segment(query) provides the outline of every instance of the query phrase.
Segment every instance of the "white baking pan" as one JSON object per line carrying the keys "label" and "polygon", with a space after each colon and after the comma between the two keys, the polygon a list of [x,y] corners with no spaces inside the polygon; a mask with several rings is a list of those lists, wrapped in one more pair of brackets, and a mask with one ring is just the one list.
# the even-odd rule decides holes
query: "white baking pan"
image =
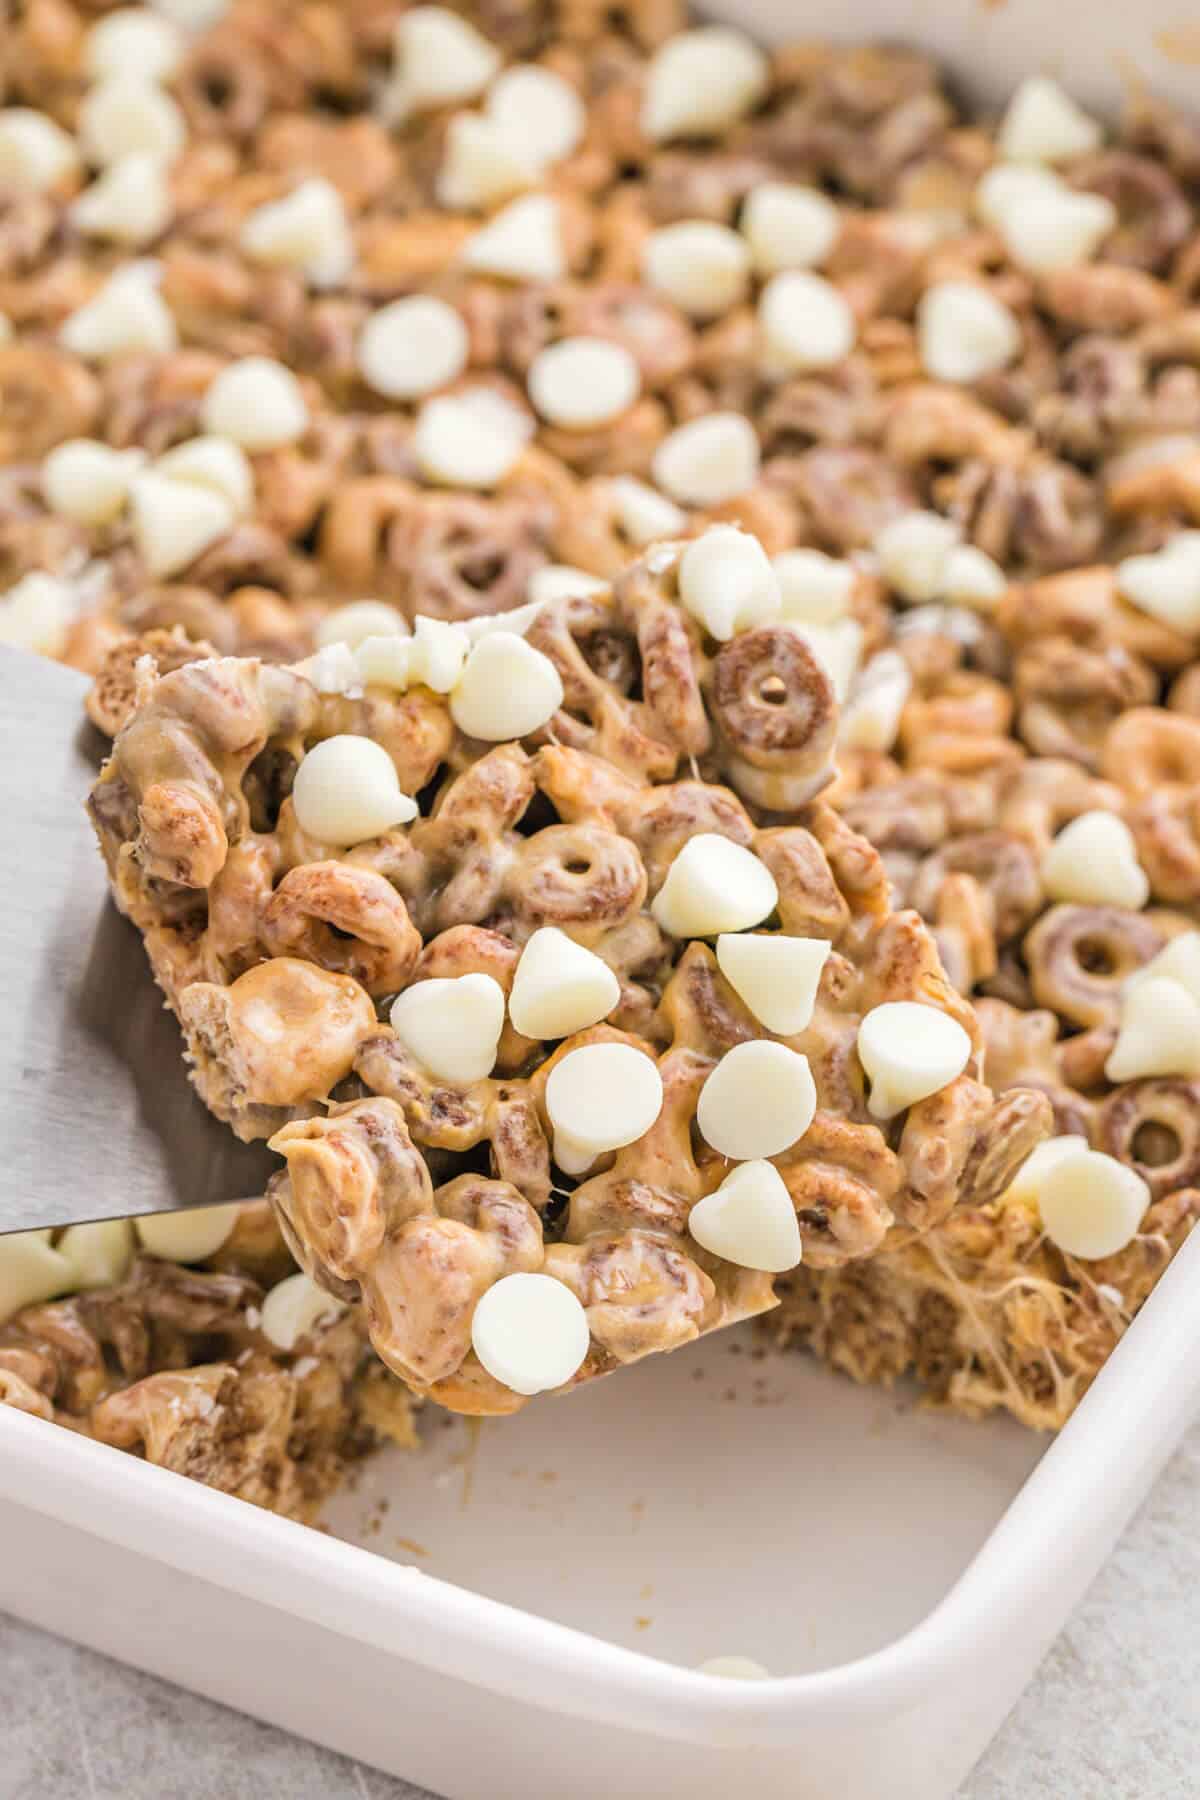
{"label": "white baking pan", "polygon": [[[504,1422],[436,1425],[429,1454],[383,1456],[330,1511],[331,1536],[290,1524],[11,1410],[0,1408],[0,1608],[460,1800],[730,1800],[947,1800],[996,1729],[1200,1405],[1200,1241],[1180,1254],[1071,1424],[1050,1447],[1007,1424],[931,1419],[903,1400],[857,1390],[798,1356],[761,1358],[751,1334],[700,1344]],[[1081,100],[1109,105],[1136,74],[1184,101],[1196,91],[1200,32],[1190,0],[1146,0],[1135,10],[1029,0],[986,6],[963,0],[860,0],[854,8],[744,0],[726,13],[762,35],[876,36],[923,44],[946,58],[975,97],[998,103],[1024,71],[1058,69]],[[777,1678],[747,1685],[696,1675],[691,1665],[723,1652],[755,1656]]]}

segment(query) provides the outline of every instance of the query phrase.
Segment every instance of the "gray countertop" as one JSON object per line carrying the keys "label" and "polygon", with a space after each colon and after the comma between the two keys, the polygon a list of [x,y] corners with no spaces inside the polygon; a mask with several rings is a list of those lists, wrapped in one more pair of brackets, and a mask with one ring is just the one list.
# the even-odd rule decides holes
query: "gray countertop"
{"label": "gray countertop", "polygon": [[[1200,1431],[1197,1427],[1172,1462],[1001,1733],[959,1795],[964,1800],[1193,1800],[1200,1794]],[[0,1615],[0,1800],[430,1800],[423,1792]]]}

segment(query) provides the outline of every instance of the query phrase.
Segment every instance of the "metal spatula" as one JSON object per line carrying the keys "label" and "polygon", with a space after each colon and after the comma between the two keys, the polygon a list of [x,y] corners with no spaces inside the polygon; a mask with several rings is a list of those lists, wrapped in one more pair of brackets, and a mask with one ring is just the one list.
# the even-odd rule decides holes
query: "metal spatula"
{"label": "metal spatula", "polygon": [[207,1112],[187,1081],[180,1034],[153,981],[138,935],[113,907],[83,801],[106,748],[82,712],[87,677],[23,651],[0,648],[0,699],[6,719],[0,789],[8,853],[0,918],[0,1233],[207,1204],[261,1193],[275,1161],[263,1146],[245,1146]]}

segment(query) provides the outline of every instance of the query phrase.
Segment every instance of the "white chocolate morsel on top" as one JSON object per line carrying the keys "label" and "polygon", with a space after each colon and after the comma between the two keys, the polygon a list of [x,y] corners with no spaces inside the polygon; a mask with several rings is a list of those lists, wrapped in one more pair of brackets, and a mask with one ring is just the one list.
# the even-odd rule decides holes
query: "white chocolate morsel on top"
{"label": "white chocolate morsel on top", "polygon": [[48,656],[59,655],[66,644],[67,631],[75,611],[71,589],[67,583],[54,576],[35,571],[24,576],[6,593],[0,594],[0,643],[35,651]]}
{"label": "white chocolate morsel on top", "polygon": [[1157,975],[1125,987],[1116,1042],[1104,1066],[1108,1080],[1118,1082],[1170,1075],[1193,1077],[1200,1075],[1200,1000],[1179,981],[1167,975]]}
{"label": "white chocolate morsel on top", "polygon": [[148,574],[155,579],[164,579],[182,571],[235,526],[237,514],[228,499],[221,492],[149,470],[134,476],[128,489],[134,542]]}
{"label": "white chocolate morsel on top", "polygon": [[708,1659],[697,1666],[697,1672],[716,1677],[739,1680],[763,1680],[772,1678],[767,1668],[753,1659],[739,1655],[722,1655]]}
{"label": "white chocolate morsel on top", "polygon": [[455,978],[438,978],[416,982],[402,992],[393,1004],[389,1019],[399,1040],[422,1067],[439,1080],[463,1088],[486,1078],[494,1067],[505,1014],[504,991],[492,976],[476,972]]}
{"label": "white chocolate morsel on top", "polygon": [[356,345],[356,364],[363,379],[374,392],[390,398],[407,399],[427,394],[453,381],[466,367],[469,354],[469,339],[466,326],[458,310],[434,295],[413,295],[382,306],[364,323]]}
{"label": "white chocolate morsel on top", "polygon": [[981,283],[948,279],[930,286],[923,295],[917,309],[918,339],[922,365],[934,379],[958,383],[972,383],[986,375],[1000,371],[1013,361],[1021,348],[1021,331],[1015,314]]}
{"label": "white chocolate morsel on top", "polygon": [[671,864],[650,910],[660,926],[673,937],[705,937],[742,931],[760,923],[774,911],[778,901],[777,885],[768,867],[753,852],[716,833],[697,833],[685,843]]}
{"label": "white chocolate morsel on top", "polygon": [[71,1291],[74,1279],[71,1263],[50,1243],[51,1231],[43,1230],[8,1234],[0,1238],[0,1325],[27,1306],[38,1305]]}
{"label": "white chocolate morsel on top", "polygon": [[488,490],[503,480],[520,457],[533,430],[532,421],[514,405],[487,389],[471,389],[427,401],[420,410],[411,446],[419,468],[427,480],[449,486]]}
{"label": "white chocolate morsel on top", "polygon": [[238,517],[246,517],[253,511],[255,496],[254,474],[248,458],[240,446],[229,439],[215,436],[198,436],[180,444],[157,459],[154,465],[156,472],[177,481],[188,482],[215,492],[227,501]]}
{"label": "white chocolate morsel on top", "polygon": [[1118,1253],[1135,1238],[1151,1199],[1149,1187],[1138,1173],[1105,1153],[1086,1150],[1059,1158],[1043,1175],[1038,1183],[1037,1200],[1043,1226],[1049,1239],[1063,1252],[1089,1261]]}
{"label": "white chocolate morsel on top", "polygon": [[229,365],[218,373],[205,394],[202,411],[206,433],[229,438],[251,453],[283,447],[300,439],[308,428],[309,412],[299,382],[291,370],[276,360],[251,355]]}
{"label": "white chocolate morsel on top", "polygon": [[1133,987],[1145,981],[1166,976],[1182,984],[1200,1002],[1200,930],[1193,929],[1178,934],[1170,940],[1163,950],[1127,978],[1123,986],[1123,995],[1127,995]]}
{"label": "white chocolate morsel on top", "polygon": [[617,476],[609,484],[609,490],[614,506],[615,520],[623,536],[633,545],[640,548],[657,540],[674,538],[687,528],[687,516],[675,502],[635,477]]}
{"label": "white chocolate morsel on top", "polygon": [[856,570],[851,563],[810,548],[798,548],[779,553],[771,560],[781,592],[781,618],[805,623],[828,624],[846,616],[857,577]]}
{"label": "white chocolate morsel on top", "polygon": [[498,76],[490,88],[485,105],[485,114],[540,170],[569,156],[576,149],[585,132],[588,117],[579,93],[564,77],[538,64],[512,64]]}
{"label": "white chocolate morsel on top", "polygon": [[525,945],[517,965],[509,998],[509,1014],[516,1031],[532,1039],[554,1039],[567,1037],[603,1020],[616,1006],[620,996],[620,983],[612,970],[600,957],[554,926],[536,929]]}
{"label": "white chocolate morsel on top", "polygon": [[1150,883],[1138,860],[1136,843],[1128,826],[1112,813],[1100,810],[1080,814],[1060,831],[1042,857],[1040,874],[1044,889],[1051,900],[1084,905],[1105,905],[1136,910],[1144,906],[1150,895]]}
{"label": "white chocolate morsel on top", "polygon": [[743,236],[725,226],[705,219],[671,224],[651,233],[642,248],[642,272],[647,285],[698,320],[714,319],[743,300],[750,282],[750,253]]}
{"label": "white chocolate morsel on top", "polygon": [[858,670],[864,635],[862,625],[854,618],[844,617],[825,624],[812,624],[795,620],[788,621],[789,627],[806,642],[830,680],[837,701],[845,701]]}
{"label": "white chocolate morsel on top", "polygon": [[599,338],[581,336],[563,339],[539,352],[531,364],[527,380],[530,397],[540,414],[551,423],[571,429],[588,429],[617,419],[637,400],[641,383],[639,367],[631,352],[622,345]]}
{"label": "white chocolate morsel on top", "polygon": [[950,548],[942,567],[941,592],[939,597],[948,602],[969,607],[981,612],[991,612],[1008,587],[1008,581],[1002,569],[990,556],[973,544],[963,543]]}
{"label": "white chocolate morsel on top", "polygon": [[144,1249],[151,1255],[164,1260],[185,1264],[200,1262],[215,1254],[231,1236],[238,1219],[237,1204],[227,1204],[140,1216],[135,1222],[137,1234]]}
{"label": "white chocolate morsel on top", "polygon": [[71,1289],[77,1291],[110,1287],[122,1281],[128,1272],[133,1260],[135,1246],[133,1226],[128,1220],[119,1219],[84,1223],[68,1227],[58,1239],[55,1248],[71,1269]]}
{"label": "white chocolate morsel on top", "polygon": [[460,112],[450,120],[444,143],[444,154],[437,184],[437,199],[442,206],[453,210],[482,211],[492,207],[535,185],[540,174],[538,163],[522,144],[512,139],[494,120],[476,112]]}
{"label": "white chocolate morsel on top", "polygon": [[143,6],[118,9],[98,20],[88,31],[84,45],[83,60],[85,72],[93,81],[110,77],[134,78],[153,83],[168,81],[176,72],[183,58],[186,45],[183,33],[176,22]]}
{"label": "white chocolate morsel on top", "polygon": [[183,114],[174,98],[154,82],[133,74],[112,75],[91,88],[81,102],[78,118],[79,142],[88,161],[102,168],[134,154],[147,154],[167,162],[179,154],[186,140],[187,130]]}
{"label": "white chocolate morsel on top", "polygon": [[[482,614],[461,622],[460,627],[470,645],[495,632],[504,632],[521,637],[526,636],[530,627],[550,598],[567,590],[560,588],[549,590],[540,596],[532,593],[530,600],[524,605],[497,614]],[[597,590],[573,587],[569,590],[577,594],[592,591],[607,591],[608,583],[600,583]],[[549,572],[556,574],[562,574],[562,566],[549,565]],[[530,591],[536,586],[532,579],[526,591]],[[594,578],[584,577],[588,582]]]}
{"label": "white chocolate morsel on top", "polygon": [[651,465],[655,482],[672,499],[685,506],[719,505],[746,492],[758,478],[760,455],[758,440],[751,423],[739,413],[717,411],[682,424],[664,438],[655,451]]}
{"label": "white chocolate morsel on top", "polygon": [[1175,534],[1156,552],[1126,558],[1116,566],[1117,591],[1130,604],[1176,630],[1190,634],[1200,633],[1200,531],[1183,531]]}
{"label": "white chocolate morsel on top", "polygon": [[552,600],[567,597],[584,597],[609,591],[610,583],[585,571],[563,564],[548,564],[534,571],[529,578],[526,588],[529,604],[539,610]]}
{"label": "white chocolate morsel on top", "polygon": [[316,629],[316,641],[319,647],[341,642],[356,650],[367,638],[378,636],[408,637],[409,627],[404,615],[396,608],[384,602],[363,599],[335,608],[322,618]]}
{"label": "white chocolate morsel on top", "polygon": [[743,33],[722,26],[708,26],[684,32],[668,40],[654,54],[647,69],[641,117],[642,130],[653,140],[717,135],[738,122],[755,107],[766,91],[770,71],[765,54]]}
{"label": "white chocolate morsel on top", "polygon": [[768,1030],[780,1036],[794,1036],[810,1025],[822,972],[831,950],[830,942],[821,939],[741,932],[719,934],[716,944],[717,962],[722,974],[758,1021]]}
{"label": "white chocolate morsel on top", "polygon": [[687,611],[717,640],[724,643],[740,631],[776,617],[782,608],[778,575],[757,538],[733,525],[713,525],[685,549],[678,568],[679,595]]}
{"label": "white chocolate morsel on top", "polygon": [[413,643],[411,637],[390,630],[384,634],[367,636],[355,647],[353,654],[362,682],[369,685],[377,685],[404,692],[415,680],[412,665]]}
{"label": "white chocolate morsel on top", "polygon": [[450,700],[451,715],[459,729],[470,737],[493,743],[519,739],[546,726],[563,703],[562,680],[553,662],[518,634],[498,631],[483,635],[471,649]]}
{"label": "white chocolate morsel on top", "polygon": [[975,189],[974,202],[978,215],[1001,235],[1010,258],[1020,266],[1034,274],[1088,263],[1119,219],[1116,208],[1105,196],[1073,189],[1046,167],[1001,162],[986,172]]}
{"label": "white chocolate morsel on top", "polygon": [[841,216],[835,203],[817,189],[798,184],[765,182],[750,190],[739,221],[759,273],[768,276],[790,269],[815,267],[822,262],[833,248],[841,229]]}
{"label": "white chocolate morsel on top", "polygon": [[116,519],[126,504],[131,480],[145,462],[144,453],[138,450],[115,450],[100,441],[73,439],[58,445],[48,453],[41,466],[42,497],[53,512],[88,526],[101,527]]}
{"label": "white chocolate morsel on top", "polygon": [[310,656],[288,666],[309,680],[319,693],[329,695],[361,692],[365,682],[354,652],[346,643],[335,642],[319,647]]}
{"label": "white chocolate morsel on top", "polygon": [[960,531],[953,521],[931,511],[913,510],[888,523],[875,539],[874,549],[885,579],[904,598],[917,602],[939,598],[943,590],[947,558],[960,541]]}
{"label": "white chocolate morsel on top", "polygon": [[843,708],[839,728],[839,742],[858,748],[886,752],[893,747],[898,737],[902,716],[913,687],[910,665],[898,650],[884,650],[876,654],[861,671]]}
{"label": "white chocolate morsel on top", "polygon": [[773,1164],[762,1159],[742,1163],[732,1169],[718,1188],[692,1206],[687,1228],[700,1247],[738,1266],[778,1274],[797,1266],[802,1258],[802,1243],[795,1208],[785,1182]]}
{"label": "white chocolate morsel on top", "polygon": [[1081,1135],[1063,1135],[1041,1141],[1026,1159],[1014,1179],[1005,1191],[1003,1198],[1005,1202],[1036,1206],[1042,1183],[1049,1171],[1064,1158],[1089,1150],[1088,1139]]}
{"label": "white chocolate morsel on top", "polygon": [[470,647],[470,641],[462,627],[452,622],[418,616],[414,623],[410,664],[411,680],[438,693],[450,693],[459,681]]}
{"label": "white chocolate morsel on top", "polygon": [[483,91],[501,66],[500,52],[464,18],[445,7],[427,4],[406,10],[397,22],[394,35],[394,76],[384,103],[387,114],[397,124],[410,115],[474,98]]}
{"label": "white chocolate morsel on top", "polygon": [[132,247],[146,246],[161,234],[171,221],[173,209],[164,161],[153,153],[133,152],[111,163],[90,187],[78,196],[70,208],[70,220],[80,232]]}
{"label": "white chocolate morsel on top", "polygon": [[636,1141],[655,1123],[662,1109],[663,1087],[656,1063],[645,1052],[625,1043],[600,1042],[568,1051],[551,1069],[545,1088],[545,1107],[554,1132],[554,1160],[566,1174],[581,1174],[601,1155]]}
{"label": "white chocolate morsel on top", "polygon": [[858,329],[853,312],[841,292],[824,277],[806,270],[788,270],[770,278],[759,299],[758,319],[765,351],[770,362],[786,373],[830,367],[842,361],[853,349]]}
{"label": "white chocolate morsel on top", "polygon": [[535,1272],[520,1272],[502,1277],[482,1294],[472,1316],[472,1347],[486,1371],[514,1392],[529,1396],[562,1386],[575,1374],[587,1356],[590,1345],[590,1331],[584,1306],[571,1289],[551,1276]]}
{"label": "white chocolate morsel on top", "polygon": [[81,158],[75,139],[45,113],[26,107],[11,107],[0,110],[0,187],[17,194],[38,194],[48,191],[77,170]]}
{"label": "white chocolate morsel on top", "polygon": [[862,1018],[858,1034],[858,1055],[871,1084],[869,1110],[873,1118],[887,1120],[947,1086],[964,1071],[971,1056],[971,1041],[963,1025],[939,1009],[916,1002],[902,1001],[877,1005]]}
{"label": "white chocolate morsel on top", "polygon": [[240,234],[240,246],[251,259],[268,266],[293,269],[304,276],[314,288],[335,287],[345,280],[354,264],[354,245],[343,200],[338,187],[323,177],[310,177],[281,199],[258,206],[245,219]]}
{"label": "white chocolate morsel on top", "polygon": [[1099,123],[1084,112],[1056,81],[1040,74],[1024,79],[1013,95],[1000,126],[997,143],[1001,156],[1012,162],[1053,163],[1089,154],[1100,147],[1103,135]]}
{"label": "white chocolate morsel on top", "polygon": [[393,761],[381,745],[365,737],[338,735],[320,742],[307,752],[297,768],[291,797],[297,822],[304,833],[322,843],[344,848],[371,839],[418,816],[415,802],[401,791]]}
{"label": "white chocolate morsel on top", "polygon": [[159,290],[156,264],[137,262],[116,270],[94,297],[69,316],[59,330],[59,341],[65,348],[86,359],[100,361],[129,352],[144,352],[164,356],[176,347],[178,336],[174,318]]}
{"label": "white chocolate morsel on top", "polygon": [[804,1135],[815,1116],[817,1096],[807,1057],[782,1044],[766,1040],[752,1040],[738,1044],[724,1054],[701,1088],[697,1106],[697,1123],[705,1141],[722,1155],[739,1161],[763,1159],[782,1154]]}
{"label": "white chocolate morsel on top", "polygon": [[198,32],[209,28],[220,20],[229,10],[233,0],[149,0],[149,4],[158,12],[178,25],[186,32]]}
{"label": "white chocolate morsel on top", "polygon": [[298,1273],[276,1284],[266,1295],[262,1305],[260,1327],[264,1336],[279,1349],[289,1353],[315,1330],[336,1320],[346,1311],[346,1304],[317,1285],[307,1274]]}
{"label": "white chocolate morsel on top", "polygon": [[567,271],[558,203],[549,195],[531,194],[511,201],[466,241],[459,255],[461,265],[476,272],[515,281],[548,282],[561,280]]}

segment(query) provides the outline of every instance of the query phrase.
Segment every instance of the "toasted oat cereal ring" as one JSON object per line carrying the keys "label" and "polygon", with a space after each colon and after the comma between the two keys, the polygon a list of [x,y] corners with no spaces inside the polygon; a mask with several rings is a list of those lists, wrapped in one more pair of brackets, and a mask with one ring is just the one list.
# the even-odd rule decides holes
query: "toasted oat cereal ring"
{"label": "toasted oat cereal ring", "polygon": [[647,884],[645,871],[633,845],[610,830],[592,824],[553,825],[529,838],[512,867],[506,883],[507,894],[523,923],[531,929],[544,925],[574,928],[571,934],[583,942],[633,918],[644,905]]}
{"label": "toasted oat cereal ring", "polygon": [[1200,1183],[1200,1081],[1181,1078],[1160,1078],[1134,1081],[1118,1088],[1101,1106],[1097,1115],[1096,1146],[1135,1170],[1147,1181],[1154,1199]]}
{"label": "toasted oat cereal ring", "polygon": [[952,840],[939,853],[927,857],[920,866],[909,896],[911,904],[927,918],[934,918],[945,879],[952,874],[969,874],[984,888],[990,900],[996,940],[1003,945],[1024,930],[1039,913],[1043,896],[1036,855],[1026,841],[1006,831],[988,831]]}
{"label": "toasted oat cereal ring", "polygon": [[264,940],[274,956],[295,955],[326,969],[351,976],[373,996],[394,993],[405,985],[421,952],[421,937],[411,922],[404,902],[386,879],[374,871],[335,861],[307,863],[286,873],[263,910],[261,924]]}
{"label": "toasted oat cereal ring", "polygon": [[1157,707],[1135,707],[1119,717],[1108,734],[1102,755],[1102,773],[1131,795],[1137,797],[1160,793],[1164,787],[1194,785],[1200,778],[1200,722]]}
{"label": "toasted oat cereal ring", "polygon": [[1149,878],[1153,894],[1157,899],[1190,906],[1200,901],[1200,775],[1192,786],[1148,794],[1128,810],[1127,822],[1134,835],[1139,860]]}
{"label": "toasted oat cereal ring", "polygon": [[1040,1005],[1048,1006],[1077,1026],[1115,1028],[1119,1021],[1121,984],[1163,947],[1163,935],[1146,916],[1115,907],[1064,905],[1051,907],[1027,934],[1024,947],[1035,998]]}
{"label": "toasted oat cereal ring", "polygon": [[743,632],[723,645],[712,666],[710,692],[712,714],[730,754],[730,779],[744,797],[773,811],[805,804],[829,782],[837,722],[837,708],[830,678],[805,640],[787,627],[762,626]]}

